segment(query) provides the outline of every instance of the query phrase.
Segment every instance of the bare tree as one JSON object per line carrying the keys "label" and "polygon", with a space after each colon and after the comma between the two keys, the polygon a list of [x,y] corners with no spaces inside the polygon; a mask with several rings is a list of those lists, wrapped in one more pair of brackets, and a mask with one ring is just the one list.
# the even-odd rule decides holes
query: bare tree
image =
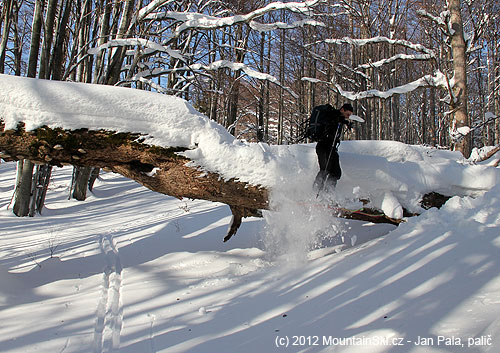
{"label": "bare tree", "polygon": [[[33,174],[34,164],[28,159],[18,161],[18,176],[20,176],[16,182],[13,212],[18,216],[22,217],[30,215],[30,208],[33,192],[36,185],[33,181]],[[38,63],[38,55],[39,53],[44,3],[44,0],[37,0],[35,4],[35,8],[33,17],[32,32],[28,66],[28,77],[35,77]]]}
{"label": "bare tree", "polygon": [[2,35],[0,43],[0,73],[4,73],[5,60],[7,49],[7,43],[9,39],[10,28],[11,24],[12,14],[15,0],[7,0],[3,2],[2,12],[1,15],[0,26],[2,26]]}
{"label": "bare tree", "polygon": [[[454,77],[453,94],[450,105],[454,119],[452,123],[452,129],[458,129],[471,126],[467,107],[468,101],[467,78],[467,69],[466,46],[464,35],[463,24],[461,12],[461,0],[448,0],[448,9],[450,13],[450,17],[449,21],[450,25],[450,30]],[[470,134],[468,137],[462,139],[455,144],[455,148],[460,151],[463,155],[469,157],[471,150]]]}

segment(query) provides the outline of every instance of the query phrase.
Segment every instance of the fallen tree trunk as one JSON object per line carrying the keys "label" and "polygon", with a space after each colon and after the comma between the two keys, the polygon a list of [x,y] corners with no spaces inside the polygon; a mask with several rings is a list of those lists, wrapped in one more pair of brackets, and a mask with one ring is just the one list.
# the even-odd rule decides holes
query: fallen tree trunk
{"label": "fallen tree trunk", "polygon": [[[37,164],[48,164],[56,166],[71,165],[104,168],[120,174],[137,182],[154,191],[178,198],[200,199],[228,204],[234,217],[223,241],[229,240],[237,231],[244,217],[259,215],[259,210],[269,208],[268,192],[265,188],[237,181],[233,179],[225,180],[215,173],[203,171],[187,163],[191,160],[177,154],[187,148],[166,148],[141,144],[141,135],[128,133],[117,133],[106,131],[91,131],[84,129],[70,131],[43,127],[27,133],[21,125],[16,131],[10,130],[4,131],[4,126],[0,122],[0,157],[7,161],[28,159]],[[341,217],[398,224],[400,220],[395,220],[384,217],[378,211],[350,212],[346,210],[337,216]]]}
{"label": "fallen tree trunk", "polygon": [[255,210],[268,208],[268,194],[267,189],[234,180],[223,180],[218,174],[202,171],[186,164],[191,160],[176,154],[186,148],[166,148],[141,144],[138,134],[115,133],[107,131],[89,131],[84,129],[69,131],[44,127],[26,133],[22,127],[15,131],[11,130],[5,131],[0,123],[0,157],[7,161],[28,159],[37,164],[48,164],[60,167],[64,165],[89,166],[107,169],[120,174],[137,182],[154,191],[181,199],[185,198],[200,199],[224,203],[230,206],[232,211],[238,215],[255,214]]}

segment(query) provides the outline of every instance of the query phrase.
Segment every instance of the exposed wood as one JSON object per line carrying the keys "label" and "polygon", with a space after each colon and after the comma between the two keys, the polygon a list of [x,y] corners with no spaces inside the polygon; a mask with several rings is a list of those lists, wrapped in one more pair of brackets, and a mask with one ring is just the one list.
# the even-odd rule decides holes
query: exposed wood
{"label": "exposed wood", "polygon": [[452,197],[450,196],[442,195],[442,194],[435,192],[430,192],[423,196],[421,203],[422,208],[427,209],[429,209],[433,207],[439,208],[446,203],[446,201]]}
{"label": "exposed wood", "polygon": [[262,216],[258,210],[231,206],[230,208],[232,213],[232,217],[227,234],[222,241],[227,242],[234,235],[235,235],[242,222],[242,218],[253,216],[256,217],[260,217]]}
{"label": "exposed wood", "polygon": [[387,216],[380,211],[375,209],[369,208],[365,208],[358,210],[350,210],[341,208],[337,211],[339,217],[344,218],[365,221],[375,223],[387,223],[397,225],[405,221],[402,219],[395,219]]}

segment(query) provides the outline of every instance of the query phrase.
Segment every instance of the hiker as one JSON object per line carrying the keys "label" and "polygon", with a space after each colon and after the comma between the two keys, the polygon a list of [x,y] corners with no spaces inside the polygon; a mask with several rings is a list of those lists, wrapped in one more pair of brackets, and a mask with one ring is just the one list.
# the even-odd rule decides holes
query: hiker
{"label": "hiker", "polygon": [[324,129],[321,135],[317,139],[316,152],[318,159],[320,169],[316,177],[313,185],[314,189],[318,194],[324,190],[328,191],[333,190],[341,176],[341,169],[339,161],[338,148],[342,136],[343,125],[350,127],[349,117],[353,114],[353,108],[351,104],[346,103],[339,110],[333,109],[330,105],[326,105],[330,108],[324,123]]}

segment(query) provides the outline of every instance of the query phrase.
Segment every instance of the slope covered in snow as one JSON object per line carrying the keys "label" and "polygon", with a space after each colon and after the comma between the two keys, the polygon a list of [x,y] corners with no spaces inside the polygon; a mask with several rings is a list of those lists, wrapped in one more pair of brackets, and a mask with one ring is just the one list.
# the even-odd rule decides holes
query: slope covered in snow
{"label": "slope covered in snow", "polygon": [[[496,352],[500,347],[500,282],[498,253],[500,245],[500,199],[498,186],[476,199],[454,197],[440,210],[432,209],[397,227],[342,220],[331,216],[323,233],[312,234],[314,227],[306,221],[315,213],[306,208],[281,209],[278,214],[266,213],[265,219],[250,219],[244,222],[237,236],[227,243],[220,242],[231,215],[226,206],[198,201],[181,201],[154,193],[118,175],[104,173],[86,202],[67,201],[71,168],[56,169],[43,216],[18,219],[6,207],[11,197],[15,164],[0,164],[0,281],[0,344],[3,352],[236,352],[462,352]],[[376,239],[361,244],[368,233]],[[349,242],[357,238],[358,244],[351,248]]]}
{"label": "slope covered in snow", "polygon": [[[29,130],[44,125],[68,129],[85,128],[143,133],[151,144],[192,147],[186,153],[198,167],[271,188],[273,211],[265,211],[263,219],[246,219],[236,237],[225,243],[221,242],[231,215],[227,206],[199,201],[180,201],[148,190],[120,176],[104,172],[86,202],[67,201],[71,168],[55,169],[42,217],[16,219],[9,208],[16,172],[14,163],[0,163],[0,345],[2,352],[244,352],[497,352],[500,348],[500,257],[500,210],[499,167],[469,164],[458,153],[386,141],[344,141],[339,152],[344,173],[333,198],[344,205],[357,203],[359,198],[366,198],[392,216],[400,216],[401,207],[424,212],[397,227],[339,219],[315,200],[310,188],[318,167],[313,145],[273,146],[236,141],[220,126],[202,116],[183,100],[129,89],[15,78],[0,75],[0,116],[11,129],[21,120]],[[453,196],[441,210],[424,211],[417,206],[421,196],[430,190]]]}

